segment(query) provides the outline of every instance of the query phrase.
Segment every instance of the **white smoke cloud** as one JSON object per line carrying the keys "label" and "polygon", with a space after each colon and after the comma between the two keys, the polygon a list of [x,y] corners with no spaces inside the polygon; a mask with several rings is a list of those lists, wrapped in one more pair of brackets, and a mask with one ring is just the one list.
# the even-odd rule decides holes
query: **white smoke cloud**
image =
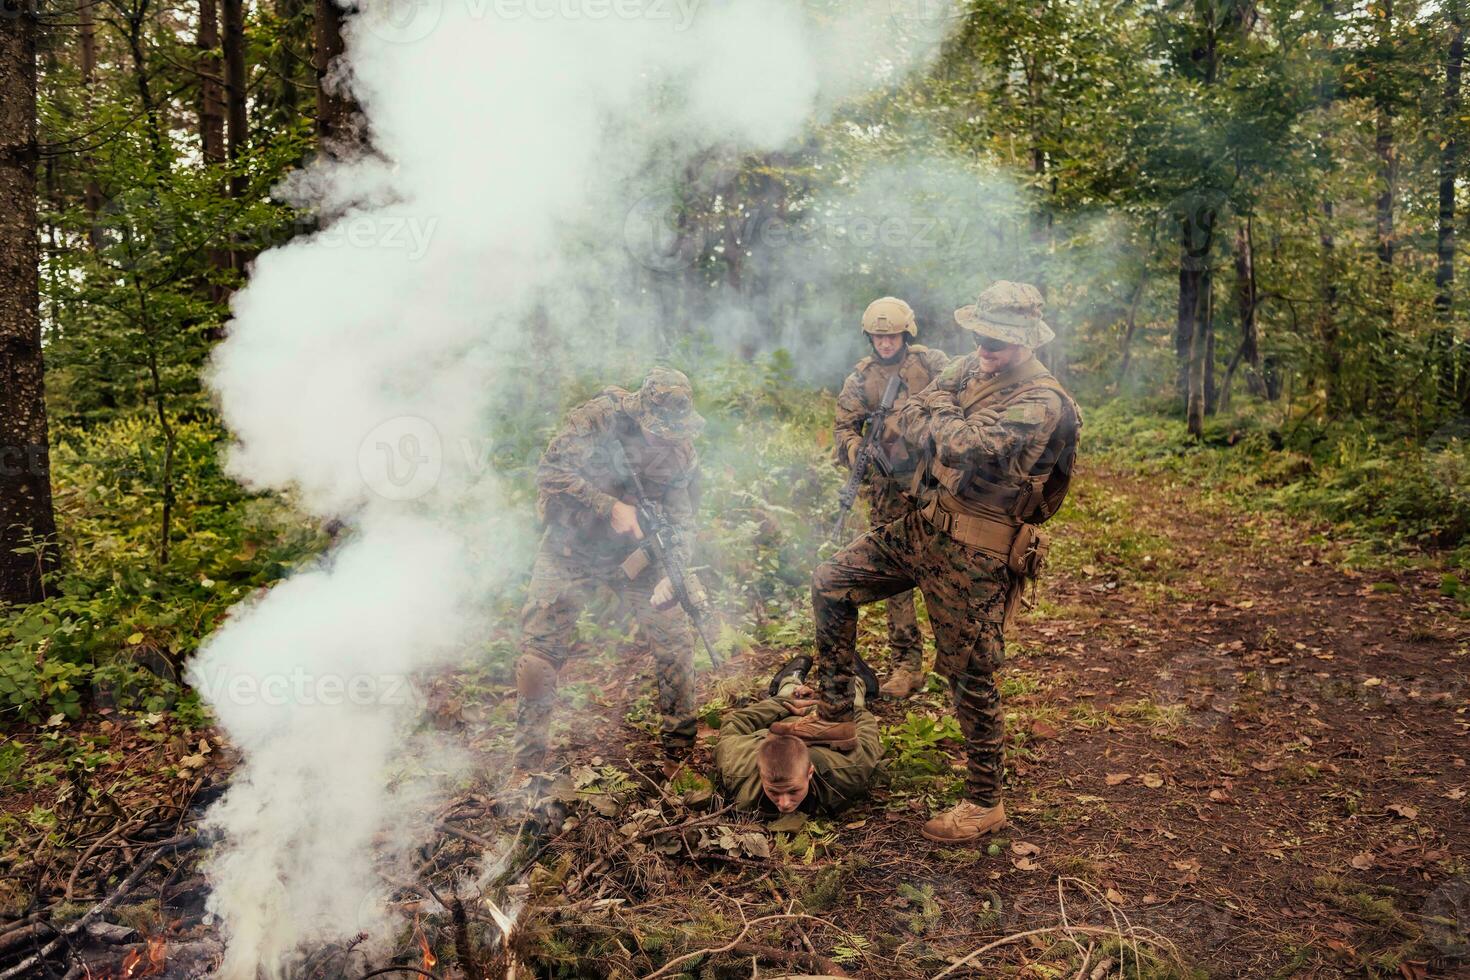
{"label": "white smoke cloud", "polygon": [[437,768],[451,767],[454,754],[409,741],[419,710],[405,682],[473,648],[487,628],[482,611],[527,560],[535,532],[483,464],[502,408],[528,384],[550,384],[600,363],[610,342],[663,336],[651,296],[628,285],[644,273],[626,247],[627,218],[649,186],[715,144],[743,153],[781,148],[851,94],[893,79],[934,52],[947,18],[928,0],[856,3],[826,12],[775,0],[422,0],[410,4],[368,0],[349,22],[347,76],[369,119],[377,156],[354,161],[320,160],[283,189],[295,202],[324,216],[325,230],[260,255],[208,377],[236,442],[227,465],[249,487],[291,492],[311,514],[344,519],[352,529],[329,559],[237,610],[194,660],[191,676],[244,756],[234,784],[208,818],[224,839],[210,866],[212,904],[230,943],[221,976],[238,979],[283,972],[296,950],[382,926],[374,842],[405,837],[428,808],[418,791],[387,788],[389,771],[409,752],[434,752]]}

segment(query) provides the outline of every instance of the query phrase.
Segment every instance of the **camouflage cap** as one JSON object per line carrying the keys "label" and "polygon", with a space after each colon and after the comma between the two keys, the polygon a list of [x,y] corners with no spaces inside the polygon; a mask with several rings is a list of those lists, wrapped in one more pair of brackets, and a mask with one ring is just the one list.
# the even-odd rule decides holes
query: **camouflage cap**
{"label": "camouflage cap", "polygon": [[649,371],[638,392],[630,400],[629,411],[645,431],[661,438],[678,441],[692,438],[704,427],[704,419],[694,411],[691,385],[686,375],[674,369],[655,367]]}
{"label": "camouflage cap", "polygon": [[893,335],[906,332],[913,336],[917,336],[917,326],[914,311],[905,301],[894,297],[884,297],[872,302],[865,311],[862,318],[862,328],[865,333],[872,335]]}
{"label": "camouflage cap", "polygon": [[1043,302],[1039,289],[1029,284],[998,281],[983,291],[974,304],[955,311],[956,322],[965,329],[984,336],[1034,349],[1054,340],[1054,333],[1041,317]]}

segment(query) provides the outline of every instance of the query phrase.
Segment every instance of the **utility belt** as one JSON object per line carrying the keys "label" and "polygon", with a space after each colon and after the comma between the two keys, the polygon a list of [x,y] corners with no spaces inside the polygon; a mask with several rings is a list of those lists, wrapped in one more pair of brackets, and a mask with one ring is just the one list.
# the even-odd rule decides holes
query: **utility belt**
{"label": "utility belt", "polygon": [[921,516],[937,529],[960,543],[1006,563],[1011,572],[1021,579],[1036,579],[1044,564],[1050,543],[1050,536],[1039,527],[1003,514],[975,508],[946,489],[940,489],[920,511]]}

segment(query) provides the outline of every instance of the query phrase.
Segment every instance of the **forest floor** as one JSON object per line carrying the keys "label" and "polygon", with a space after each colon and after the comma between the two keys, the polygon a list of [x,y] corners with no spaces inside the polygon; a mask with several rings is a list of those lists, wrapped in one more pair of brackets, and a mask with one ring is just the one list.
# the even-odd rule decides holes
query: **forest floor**
{"label": "forest floor", "polygon": [[[503,861],[491,898],[518,913],[514,949],[536,975],[622,975],[761,976],[836,972],[865,977],[933,977],[979,948],[1008,939],[951,976],[1216,976],[1221,977],[1470,976],[1469,621],[1460,600],[1442,596],[1432,561],[1366,571],[1344,567],[1342,547],[1302,524],[1124,471],[1091,469],[1073,492],[1037,608],[1020,618],[1000,677],[1007,716],[1007,808],[1013,824],[987,849],[948,849],[923,840],[919,824],[954,797],[960,779],[947,760],[959,757],[941,681],[907,703],[878,703],[890,756],[872,799],[835,819],[775,823],[723,813],[697,777],[658,788],[650,729],[651,660],[629,645],[572,662],[563,678],[565,770],[548,794],[560,799],[518,823],[489,805],[499,770],[443,810],[444,833],[424,864],[442,892],[464,862]],[[189,797],[219,765],[156,718],[152,735],[116,723],[96,783],[127,766],[153,773],[155,841],[186,828]],[[757,693],[790,651],[752,651],[699,680],[705,720]],[[105,856],[122,869],[146,844],[119,853],[129,834],[94,847],[48,845],[12,879],[23,888]],[[440,685],[442,713],[473,736],[506,719],[504,691],[488,693],[484,711]],[[193,890],[169,907],[159,887],[148,910],[121,901],[117,918],[196,914],[201,889],[184,857],[168,873]],[[459,961],[448,916],[425,896],[423,933],[445,968]],[[876,667],[885,664],[881,610],[864,615],[862,644]],[[109,891],[88,868],[71,903],[77,913]],[[6,812],[65,806],[50,794],[5,799]],[[697,769],[706,772],[714,731],[705,726]],[[203,928],[197,915],[169,924],[172,935]]]}

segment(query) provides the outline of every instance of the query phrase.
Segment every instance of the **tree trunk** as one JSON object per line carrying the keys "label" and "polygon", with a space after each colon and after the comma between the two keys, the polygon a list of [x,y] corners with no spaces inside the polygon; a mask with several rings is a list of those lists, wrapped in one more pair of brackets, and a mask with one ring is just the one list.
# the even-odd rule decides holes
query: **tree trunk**
{"label": "tree trunk", "polygon": [[[81,62],[81,78],[85,94],[85,104],[89,118],[94,101],[97,61],[96,31],[94,5],[99,0],[79,0],[77,12]],[[94,174],[93,162],[90,154],[84,153],[82,157],[82,166],[87,175],[84,191],[84,206],[88,219],[88,244],[94,252],[100,250],[104,244],[104,238],[98,215],[103,206],[102,192]]]}
{"label": "tree trunk", "polygon": [[38,156],[37,127],[36,5],[18,4],[0,29],[0,90],[7,94],[0,102],[0,603],[29,603],[46,597],[42,572],[55,562],[55,527],[50,486],[49,453],[39,312],[39,241],[37,235],[36,167]]}
{"label": "tree trunk", "polygon": [[321,146],[327,153],[336,153],[355,141],[360,110],[347,92],[345,83],[331,79],[332,64],[346,50],[341,30],[345,12],[336,0],[315,0],[315,67],[317,82],[317,132]]}
{"label": "tree trunk", "polygon": [[[245,64],[244,0],[222,0],[224,80],[226,103],[227,156],[232,168],[238,168],[249,142],[247,111],[247,84]],[[248,180],[244,174],[237,171],[231,175],[230,186],[232,196],[241,197],[247,192]]]}
{"label": "tree trunk", "polygon": [[[201,153],[206,164],[222,168],[227,159],[224,131],[225,123],[225,108],[222,61],[220,51],[221,42],[218,18],[218,0],[199,0],[199,24],[196,45],[199,50],[198,69],[200,80],[199,125]],[[228,270],[232,264],[231,252],[227,249],[211,248],[206,251],[207,266],[212,270]],[[208,295],[213,302],[224,303],[228,296],[228,287],[212,278],[208,286]]]}
{"label": "tree trunk", "polygon": [[1251,231],[1252,220],[1248,218],[1237,227],[1235,246],[1235,298],[1241,333],[1240,345],[1228,366],[1221,390],[1220,407],[1222,411],[1229,407],[1234,374],[1242,362],[1247,365],[1246,379],[1249,390],[1254,396],[1264,398],[1267,393],[1262,374],[1257,315],[1258,294],[1254,271],[1254,255]]}
{"label": "tree trunk", "polygon": [[1187,428],[1189,435],[1197,440],[1202,439],[1206,411],[1205,366],[1208,344],[1204,326],[1207,316],[1206,308],[1209,285],[1208,274],[1199,274],[1195,280],[1193,297],[1195,304],[1191,317],[1192,323],[1188,353],[1186,387],[1186,410]]}
{"label": "tree trunk", "polygon": [[[1385,283],[1391,287],[1391,269],[1395,251],[1394,198],[1397,180],[1397,156],[1394,134],[1394,109],[1388,89],[1388,82],[1380,62],[1375,86],[1377,179],[1379,191],[1376,201],[1376,233],[1378,258],[1385,274]],[[1393,11],[1392,0],[1379,0],[1378,15],[1381,22],[1379,39],[1380,57],[1386,60],[1393,27]]]}
{"label": "tree trunk", "polygon": [[1131,362],[1131,349],[1134,336],[1136,332],[1139,306],[1147,284],[1149,258],[1146,257],[1139,275],[1139,280],[1130,299],[1126,322],[1125,336],[1123,340],[1121,361],[1117,379],[1117,387],[1120,394]]}
{"label": "tree trunk", "polygon": [[1183,404],[1188,407],[1191,387],[1190,378],[1193,364],[1203,356],[1204,337],[1197,350],[1195,342],[1200,327],[1201,297],[1208,280],[1208,266],[1212,246],[1215,217],[1213,208],[1201,206],[1184,215],[1181,224],[1181,251],[1175,344],[1178,367],[1177,388]]}
{"label": "tree trunk", "polygon": [[1461,78],[1464,56],[1463,0],[1448,0],[1447,11],[1451,22],[1442,113],[1444,142],[1440,162],[1435,310],[1440,324],[1435,337],[1435,353],[1439,360],[1439,393],[1442,400],[1452,402],[1456,393],[1456,361],[1453,328],[1450,324],[1453,305],[1456,200],[1455,189],[1458,173],[1458,135],[1460,127]]}
{"label": "tree trunk", "polygon": [[[1317,319],[1317,332],[1322,351],[1323,383],[1329,410],[1334,409],[1341,401],[1342,360],[1337,313],[1338,308],[1337,263],[1334,228],[1335,205],[1331,197],[1324,197],[1320,206],[1322,218],[1319,240],[1321,255],[1320,301]],[[1323,29],[1322,40],[1328,56],[1324,61],[1331,66],[1331,53],[1335,43],[1335,9],[1333,0],[1323,0],[1321,7]],[[1332,68],[1323,68],[1318,85],[1318,106],[1324,110],[1335,100],[1336,89]],[[1273,400],[1279,395],[1280,387],[1274,369],[1268,373],[1266,381],[1268,396]],[[1331,134],[1325,123],[1319,133],[1325,157]]]}
{"label": "tree trunk", "polygon": [[218,17],[218,0],[199,0],[199,25],[196,42],[199,51],[198,68],[200,79],[199,126],[202,158],[208,164],[225,164],[227,157],[224,134],[225,118],[225,104],[223,92],[223,71],[220,49],[221,42]]}

